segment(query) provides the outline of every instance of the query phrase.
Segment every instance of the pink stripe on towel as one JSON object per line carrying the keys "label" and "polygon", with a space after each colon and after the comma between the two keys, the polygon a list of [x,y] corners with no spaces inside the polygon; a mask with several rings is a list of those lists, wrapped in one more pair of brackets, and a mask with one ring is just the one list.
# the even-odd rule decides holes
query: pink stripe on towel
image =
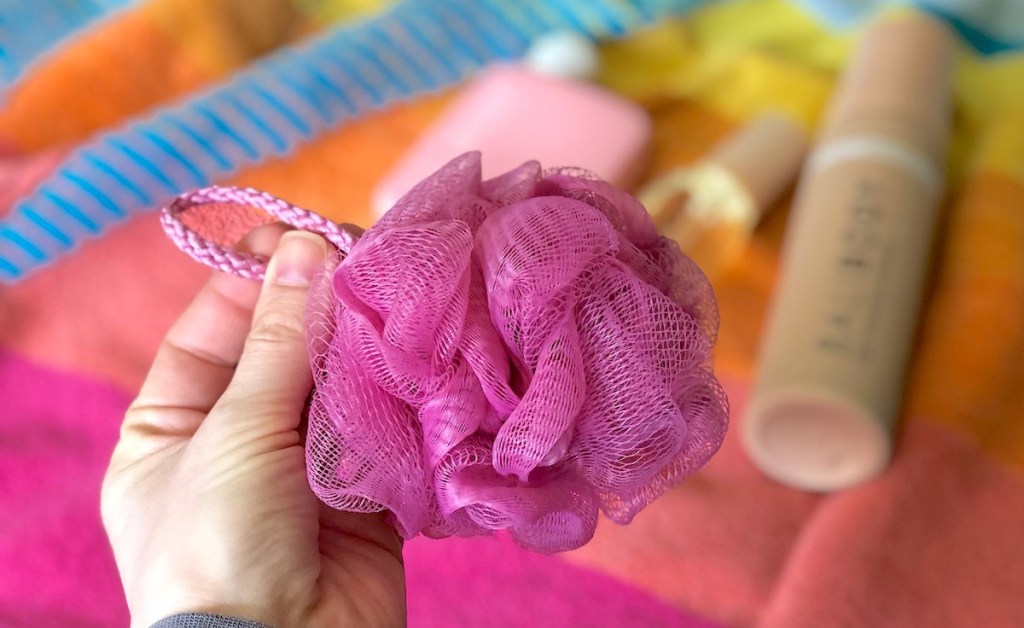
{"label": "pink stripe on towel", "polygon": [[[32,364],[8,352],[0,351],[0,522],[0,626],[74,627],[127,626],[128,616],[115,566],[99,519],[99,486],[130,396],[112,386]],[[558,557],[529,553],[503,538],[418,540],[406,546],[411,627],[509,626],[643,626],[709,628],[716,624],[686,615],[621,581],[572,565]]]}

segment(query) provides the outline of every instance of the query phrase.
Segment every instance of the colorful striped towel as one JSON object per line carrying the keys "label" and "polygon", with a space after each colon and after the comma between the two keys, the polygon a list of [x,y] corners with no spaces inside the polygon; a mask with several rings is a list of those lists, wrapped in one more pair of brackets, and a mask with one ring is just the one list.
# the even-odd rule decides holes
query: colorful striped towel
{"label": "colorful striped towel", "polygon": [[[1019,626],[1024,625],[1024,255],[1024,67],[1020,28],[992,16],[1013,16],[1017,2],[946,2],[928,3],[962,34],[956,81],[956,130],[950,158],[951,185],[921,337],[909,383],[898,450],[892,467],[877,481],[825,497],[782,487],[759,475],[738,445],[735,428],[712,464],[622,528],[603,522],[592,545],[563,556],[528,555],[503,538],[434,541],[419,539],[408,544],[410,623],[414,626]],[[0,626],[125,626],[129,619],[98,515],[98,487],[121,417],[164,332],[207,274],[166,242],[153,214],[141,214],[83,245],[68,257],[0,290]],[[380,6],[372,0],[146,0],[103,19],[32,63],[0,104],[0,215],[30,194],[68,154],[113,125],[223,80],[276,47]],[[812,129],[865,14],[885,4],[811,0],[737,0],[706,5],[696,12],[605,46],[605,85],[648,106],[655,120],[655,150],[648,177],[694,159],[743,120],[765,109],[781,109]],[[258,187],[341,221],[368,223],[371,187],[451,97],[445,91],[372,113],[344,127],[320,132],[296,151],[251,165],[225,182]],[[739,265],[717,280],[723,324],[716,361],[740,422],[786,219],[785,202],[768,216]]]}

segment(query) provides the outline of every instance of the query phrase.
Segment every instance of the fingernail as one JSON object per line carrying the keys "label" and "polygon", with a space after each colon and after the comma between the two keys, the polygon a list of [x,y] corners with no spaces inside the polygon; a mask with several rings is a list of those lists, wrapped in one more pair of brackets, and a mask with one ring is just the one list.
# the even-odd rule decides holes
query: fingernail
{"label": "fingernail", "polygon": [[268,269],[268,278],[276,284],[295,286],[308,286],[313,276],[319,272],[328,253],[328,248],[325,240],[316,234],[303,231],[289,231],[281,237]]}

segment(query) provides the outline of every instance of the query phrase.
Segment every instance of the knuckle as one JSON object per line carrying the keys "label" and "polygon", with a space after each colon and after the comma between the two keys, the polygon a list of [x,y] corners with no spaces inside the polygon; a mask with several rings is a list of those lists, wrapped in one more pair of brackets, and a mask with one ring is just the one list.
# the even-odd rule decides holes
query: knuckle
{"label": "knuckle", "polygon": [[255,318],[249,336],[249,342],[272,345],[284,343],[291,343],[304,340],[305,334],[305,323],[301,308],[274,307],[281,304],[274,303]]}

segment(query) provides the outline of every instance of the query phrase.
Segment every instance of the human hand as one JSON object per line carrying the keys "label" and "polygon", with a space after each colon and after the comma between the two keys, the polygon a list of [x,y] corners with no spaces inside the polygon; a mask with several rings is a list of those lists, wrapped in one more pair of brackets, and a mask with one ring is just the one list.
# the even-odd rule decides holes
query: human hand
{"label": "human hand", "polygon": [[304,311],[310,277],[321,268],[328,251],[326,241],[310,233],[287,232],[277,224],[252,232],[239,248],[266,255],[280,239],[263,285],[217,272],[169,332],[136,401],[130,406],[103,486],[102,513],[124,586],[134,626],[146,626],[176,613],[193,611],[240,617],[282,627],[330,625],[389,626],[405,623],[404,578],[400,538],[381,515],[338,512],[322,505],[308,488],[300,422],[312,383],[304,335]]}

